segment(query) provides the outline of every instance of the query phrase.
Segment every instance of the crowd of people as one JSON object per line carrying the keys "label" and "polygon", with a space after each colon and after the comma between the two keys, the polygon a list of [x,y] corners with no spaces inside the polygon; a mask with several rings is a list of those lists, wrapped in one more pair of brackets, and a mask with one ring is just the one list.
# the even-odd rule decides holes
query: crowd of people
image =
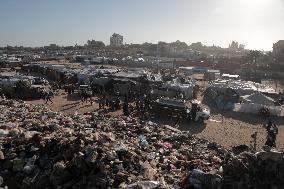
{"label": "crowd of people", "polygon": [[140,117],[146,118],[147,117],[147,113],[150,108],[150,104],[151,100],[150,99],[147,95],[137,96],[132,96],[124,95],[124,97],[121,97],[119,93],[118,93],[114,96],[103,93],[99,98],[98,102],[99,106],[99,110],[100,109],[108,108],[111,111],[116,111],[122,109],[123,114],[124,116],[128,116],[135,112],[139,113]]}

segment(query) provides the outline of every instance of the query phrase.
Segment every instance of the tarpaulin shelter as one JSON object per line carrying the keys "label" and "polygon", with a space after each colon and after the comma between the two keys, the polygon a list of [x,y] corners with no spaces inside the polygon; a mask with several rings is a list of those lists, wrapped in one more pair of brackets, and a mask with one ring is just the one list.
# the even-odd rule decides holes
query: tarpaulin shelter
{"label": "tarpaulin shelter", "polygon": [[233,111],[238,112],[249,113],[254,114],[258,114],[261,109],[265,107],[266,108],[269,110],[270,114],[270,115],[279,116],[284,116],[284,107],[282,106],[266,106],[259,104],[252,104],[254,103],[247,104],[243,104],[235,103],[234,106]]}
{"label": "tarpaulin shelter", "polygon": [[267,106],[272,106],[276,103],[275,102],[272,98],[268,97],[263,94],[259,92],[255,92],[257,93],[254,93],[250,95],[243,96],[243,103],[249,104],[247,103],[259,104]]}
{"label": "tarpaulin shelter", "polygon": [[119,79],[115,78],[111,80],[111,81],[113,85],[113,89],[115,93],[119,93],[121,95],[128,95],[131,91],[135,91],[139,90],[137,85],[137,82],[127,79]]}
{"label": "tarpaulin shelter", "polygon": [[232,80],[215,80],[215,81],[210,83],[209,88],[213,89],[216,91],[225,93],[224,92],[228,89],[226,88],[230,88],[236,91],[239,95],[243,96],[244,95],[249,95],[255,92],[268,93],[272,93],[276,91],[271,87],[259,83],[251,82],[253,81],[248,81],[236,80],[238,81]]}
{"label": "tarpaulin shelter", "polygon": [[182,93],[185,99],[190,99],[193,97],[193,93],[195,84],[193,82],[189,84],[184,84],[168,82],[168,83],[163,84],[161,87],[154,89],[154,93],[155,93],[158,95],[172,97],[179,95],[181,93]]}

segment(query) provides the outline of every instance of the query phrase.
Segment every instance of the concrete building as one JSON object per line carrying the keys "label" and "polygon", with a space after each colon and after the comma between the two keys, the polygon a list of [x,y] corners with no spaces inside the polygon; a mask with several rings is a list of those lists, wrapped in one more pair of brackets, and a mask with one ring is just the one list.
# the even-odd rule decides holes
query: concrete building
{"label": "concrete building", "polygon": [[89,48],[101,48],[105,47],[105,45],[102,41],[98,41],[91,39],[93,40],[88,40],[86,45],[84,46],[87,46]]}
{"label": "concrete building", "polygon": [[242,51],[242,53],[245,49],[245,45],[243,44],[241,44],[235,41],[232,41],[231,45],[230,43],[228,48],[230,51],[234,51],[234,52],[238,51]]}
{"label": "concrete building", "polygon": [[280,55],[280,54],[284,55],[284,40],[279,40],[278,42],[273,44],[273,53],[276,55]]}
{"label": "concrete building", "polygon": [[239,50],[244,50],[245,49],[245,45],[241,44],[239,44]]}
{"label": "concrete building", "polygon": [[238,50],[239,46],[238,42],[232,41],[231,45],[230,43],[229,45],[229,49],[234,50],[234,51]]}
{"label": "concrete building", "polygon": [[114,33],[110,38],[110,46],[117,47],[124,45],[123,44],[123,36],[122,36],[118,34]]}
{"label": "concrete building", "polygon": [[57,50],[58,48],[59,47],[55,44],[51,44],[48,46],[44,46],[45,49],[50,50]]}
{"label": "concrete building", "polygon": [[274,61],[279,64],[284,65],[284,40],[279,40],[277,43],[273,44],[273,53]]}

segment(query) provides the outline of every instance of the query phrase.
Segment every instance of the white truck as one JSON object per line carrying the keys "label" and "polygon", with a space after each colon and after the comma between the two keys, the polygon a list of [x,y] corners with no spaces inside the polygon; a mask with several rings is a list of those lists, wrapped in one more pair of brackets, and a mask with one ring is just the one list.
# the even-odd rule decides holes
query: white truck
{"label": "white truck", "polygon": [[210,115],[210,108],[207,106],[201,103],[201,101],[196,100],[192,100],[191,103],[191,107],[190,111],[191,115],[191,119],[197,122],[204,122],[204,121],[209,119]]}

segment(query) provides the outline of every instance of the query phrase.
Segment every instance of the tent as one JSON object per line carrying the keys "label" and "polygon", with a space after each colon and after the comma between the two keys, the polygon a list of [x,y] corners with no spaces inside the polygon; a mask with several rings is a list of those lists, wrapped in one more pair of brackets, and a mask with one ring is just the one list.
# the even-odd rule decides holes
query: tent
{"label": "tent", "polygon": [[249,104],[247,103],[259,104],[267,106],[274,106],[275,101],[271,98],[266,96],[263,94],[259,92],[255,92],[257,93],[254,93],[250,95],[243,96],[243,103]]}

